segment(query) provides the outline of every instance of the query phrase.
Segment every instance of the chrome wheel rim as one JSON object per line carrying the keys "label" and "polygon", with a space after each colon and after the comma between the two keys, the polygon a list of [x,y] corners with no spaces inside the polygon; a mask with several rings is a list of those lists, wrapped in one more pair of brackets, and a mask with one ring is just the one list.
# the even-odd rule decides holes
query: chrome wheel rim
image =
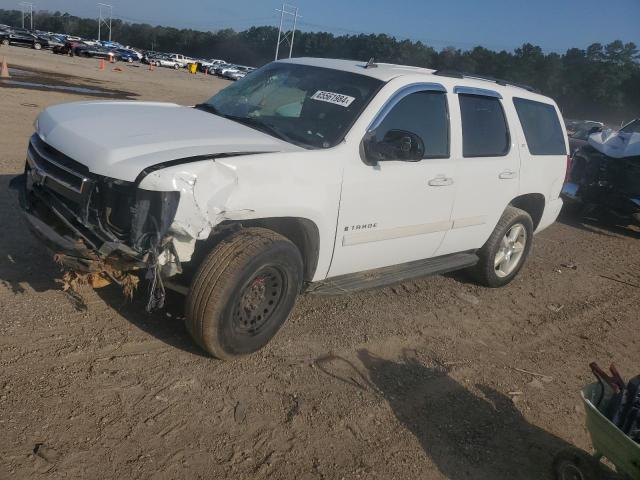
{"label": "chrome wheel rim", "polygon": [[495,272],[498,277],[503,278],[511,274],[517,267],[521,261],[523,256],[527,240],[527,232],[525,226],[519,223],[517,223],[511,226],[501,241],[500,246],[495,256],[494,263]]}

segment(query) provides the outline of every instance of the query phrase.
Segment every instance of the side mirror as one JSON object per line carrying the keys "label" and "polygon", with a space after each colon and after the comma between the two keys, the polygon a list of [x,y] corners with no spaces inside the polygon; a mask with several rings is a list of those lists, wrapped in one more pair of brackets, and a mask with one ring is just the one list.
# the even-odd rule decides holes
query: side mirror
{"label": "side mirror", "polygon": [[417,135],[411,132],[403,130],[389,130],[381,141],[377,141],[377,136],[375,131],[368,132],[363,140],[365,158],[368,165],[376,165],[381,161],[390,161],[394,160],[415,162],[422,160],[425,150],[425,146],[423,140]]}

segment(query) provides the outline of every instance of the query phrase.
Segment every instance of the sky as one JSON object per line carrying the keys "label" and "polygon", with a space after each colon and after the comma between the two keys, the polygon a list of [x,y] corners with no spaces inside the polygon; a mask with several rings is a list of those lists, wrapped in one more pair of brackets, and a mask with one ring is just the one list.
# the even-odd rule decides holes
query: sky
{"label": "sky", "polygon": [[[396,0],[290,0],[299,10],[298,29],[305,31],[327,31],[337,34],[384,33],[403,39],[419,40],[438,49],[448,46],[465,49],[480,45],[495,50],[512,50],[526,42],[538,45],[546,52],[562,52],[571,47],[584,48],[594,42],[606,43],[618,39],[640,45],[640,0]],[[280,17],[276,10],[282,3],[276,0],[100,0],[113,5],[113,16],[122,20],[203,30],[216,30],[229,27],[241,31],[253,25],[278,25]],[[61,11],[84,17],[97,17],[97,0],[31,0],[35,10]],[[20,0],[0,0],[0,8],[19,9]]]}

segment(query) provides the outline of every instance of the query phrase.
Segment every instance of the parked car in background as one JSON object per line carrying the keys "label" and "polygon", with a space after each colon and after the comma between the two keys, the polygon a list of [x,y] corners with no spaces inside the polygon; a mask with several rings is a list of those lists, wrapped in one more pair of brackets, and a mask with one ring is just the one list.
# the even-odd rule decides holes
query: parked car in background
{"label": "parked car in background", "polygon": [[116,56],[116,60],[132,63],[135,61],[139,61],[137,55],[133,52],[129,50],[123,48],[119,48],[113,50]]}
{"label": "parked car in background", "polygon": [[43,34],[38,36],[47,40],[47,45],[43,48],[48,48],[53,50],[54,48],[64,46],[65,41],[64,38],[57,35],[49,34]]}
{"label": "parked car in background", "polygon": [[180,64],[176,63],[174,59],[167,55],[158,55],[150,58],[149,62],[151,65],[164,67],[176,69],[176,70],[182,68]]}
{"label": "parked car in background", "polygon": [[224,60],[216,59],[211,59],[207,60],[201,60],[199,61],[200,67],[200,71],[203,72],[211,73],[211,68],[221,64],[226,63]]}
{"label": "parked car in background", "polygon": [[237,66],[235,69],[227,71],[224,77],[235,81],[243,78],[250,73],[256,69],[252,67],[242,66]]}
{"label": "parked car in background", "polygon": [[573,132],[568,134],[570,149],[570,154],[572,155],[579,149],[587,145],[588,143],[589,136],[594,133],[601,132],[603,128],[601,124],[595,124],[595,122],[590,122],[586,124],[581,126],[577,126]]}
{"label": "parked car in background", "polygon": [[568,136],[571,137],[576,131],[587,129],[596,126],[603,127],[604,125],[602,122],[590,120],[565,119],[565,124]]}
{"label": "parked car in background", "polygon": [[0,44],[7,46],[10,45],[16,45],[27,46],[37,50],[49,47],[49,42],[46,38],[38,36],[27,31],[13,30],[0,32]]}
{"label": "parked car in background", "polygon": [[179,68],[183,68],[187,66],[188,64],[193,62],[193,59],[190,58],[181,54],[177,54],[173,53],[174,54],[169,54],[169,59],[173,61],[174,65],[179,65]]}
{"label": "parked car in background", "polygon": [[111,49],[120,49],[124,46],[117,42],[113,41],[105,40],[107,41],[102,41],[100,42],[103,47]]}
{"label": "parked car in background", "polygon": [[53,53],[58,54],[63,54],[67,55],[67,54],[72,56],[76,55],[78,49],[87,46],[83,42],[79,41],[66,41],[63,45],[59,46],[55,46],[52,50]]}
{"label": "parked car in background", "polygon": [[210,69],[209,73],[212,74],[216,75],[221,76],[223,71],[227,69],[233,68],[235,65],[228,63],[223,63],[215,66]]}

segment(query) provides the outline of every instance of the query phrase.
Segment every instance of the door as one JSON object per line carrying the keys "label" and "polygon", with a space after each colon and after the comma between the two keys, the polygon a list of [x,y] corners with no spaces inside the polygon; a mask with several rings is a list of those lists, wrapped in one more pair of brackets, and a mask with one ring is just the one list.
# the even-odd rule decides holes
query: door
{"label": "door", "polygon": [[478,249],[486,242],[507,206],[519,193],[520,157],[508,125],[513,123],[503,109],[502,96],[496,91],[466,87],[455,87],[454,92],[458,105],[454,116],[459,116],[462,134],[462,141],[454,155],[456,165],[458,190],[452,213],[452,228],[438,253],[445,254]]}
{"label": "door", "polygon": [[433,256],[451,225],[451,210],[455,196],[454,164],[450,158],[448,101],[444,88],[436,84],[419,84],[403,88],[390,98],[370,127],[367,136],[378,145],[385,146],[388,139],[398,138],[411,144],[410,139],[422,141],[422,153],[414,156],[411,162],[401,154],[386,153],[384,159],[374,165],[366,164],[364,149],[345,165],[334,255],[329,272],[330,277],[404,263]]}

